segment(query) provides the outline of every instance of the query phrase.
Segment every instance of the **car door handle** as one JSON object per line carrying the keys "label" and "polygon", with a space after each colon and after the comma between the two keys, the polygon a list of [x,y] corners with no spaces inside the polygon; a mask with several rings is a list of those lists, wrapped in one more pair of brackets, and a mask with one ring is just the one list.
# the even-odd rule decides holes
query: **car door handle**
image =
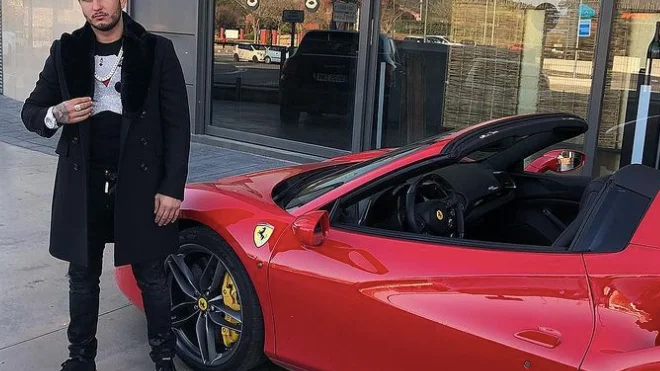
{"label": "car door handle", "polygon": [[552,349],[558,346],[561,342],[561,333],[553,329],[541,327],[539,329],[531,330],[524,330],[519,332],[515,334],[515,337],[519,339],[533,344]]}

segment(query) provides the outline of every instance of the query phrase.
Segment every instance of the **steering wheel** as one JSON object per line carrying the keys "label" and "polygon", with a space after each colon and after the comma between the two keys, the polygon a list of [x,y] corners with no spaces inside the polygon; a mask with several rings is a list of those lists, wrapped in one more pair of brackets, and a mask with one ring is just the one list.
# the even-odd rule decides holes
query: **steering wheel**
{"label": "steering wheel", "polygon": [[[427,174],[414,182],[408,189],[406,195],[406,211],[408,228],[417,233],[426,233],[430,232],[436,235],[442,236],[464,238],[464,220],[463,205],[460,197],[449,183],[441,177],[436,174]],[[430,182],[437,186],[447,196],[441,199],[427,200],[420,203],[416,203],[417,198],[420,186],[426,182]]]}

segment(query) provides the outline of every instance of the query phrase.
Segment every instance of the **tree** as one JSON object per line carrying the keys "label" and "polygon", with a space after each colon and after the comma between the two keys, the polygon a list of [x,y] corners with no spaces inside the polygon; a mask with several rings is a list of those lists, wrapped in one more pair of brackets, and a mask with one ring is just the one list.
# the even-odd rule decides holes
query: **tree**
{"label": "tree", "polygon": [[227,29],[234,28],[238,28],[244,26],[245,22],[245,17],[247,14],[246,10],[241,4],[241,3],[235,0],[216,0],[215,5],[215,24],[216,30],[223,28]]}
{"label": "tree", "polygon": [[420,13],[420,0],[382,0],[381,5],[381,30],[383,33],[390,34],[395,30],[395,25],[400,19],[406,15],[411,16],[420,21],[423,13]]}
{"label": "tree", "polygon": [[258,31],[262,26],[271,29],[280,29],[282,22],[282,14],[284,10],[298,9],[302,9],[302,4],[296,4],[296,0],[261,0],[259,8],[255,11],[251,11],[246,8],[242,8],[248,13],[248,22],[251,26],[254,34],[254,41],[256,42],[258,38]]}
{"label": "tree", "polygon": [[429,4],[428,13],[430,18],[436,22],[447,23],[451,23],[452,0],[436,0]]}
{"label": "tree", "polygon": [[225,29],[232,28],[236,28],[240,26],[244,21],[244,14],[241,9],[237,9],[233,4],[217,4],[215,10],[215,25],[216,29],[225,28]]}

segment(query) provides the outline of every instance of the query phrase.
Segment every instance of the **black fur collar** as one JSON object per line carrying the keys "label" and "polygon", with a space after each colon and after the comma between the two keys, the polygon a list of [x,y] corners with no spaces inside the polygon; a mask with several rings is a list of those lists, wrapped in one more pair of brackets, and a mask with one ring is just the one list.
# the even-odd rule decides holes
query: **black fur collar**
{"label": "black fur collar", "polygon": [[[130,117],[139,115],[142,111],[149,89],[153,69],[156,38],[124,12],[123,16],[124,24],[123,44],[124,50],[124,58],[122,66],[122,100],[124,114]],[[64,34],[61,39],[61,50],[62,66],[67,87],[70,98],[93,96],[94,88],[94,60],[95,36],[88,22],[83,27],[69,34]]]}

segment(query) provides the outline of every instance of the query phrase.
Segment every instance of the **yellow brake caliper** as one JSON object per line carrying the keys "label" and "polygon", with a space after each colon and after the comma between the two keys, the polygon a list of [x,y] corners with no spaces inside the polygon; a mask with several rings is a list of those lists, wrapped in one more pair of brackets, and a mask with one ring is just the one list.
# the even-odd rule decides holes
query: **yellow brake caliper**
{"label": "yellow brake caliper", "polygon": [[[225,275],[222,289],[223,303],[229,308],[235,311],[240,311],[241,307],[238,299],[237,290],[233,281],[228,272]],[[239,340],[239,333],[226,327],[222,327],[221,332],[225,346],[229,347]],[[232,324],[237,324],[240,323],[229,316],[229,315],[225,314],[225,319]]]}

